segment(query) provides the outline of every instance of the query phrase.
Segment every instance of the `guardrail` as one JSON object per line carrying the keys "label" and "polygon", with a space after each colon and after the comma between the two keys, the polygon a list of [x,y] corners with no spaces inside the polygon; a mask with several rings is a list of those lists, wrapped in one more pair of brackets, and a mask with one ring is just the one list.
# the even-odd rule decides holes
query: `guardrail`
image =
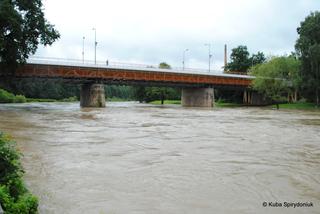
{"label": "guardrail", "polygon": [[[121,62],[105,60],[107,61],[96,61],[96,64],[94,61],[90,60],[69,59],[67,58],[48,58],[44,57],[32,56],[26,61],[28,62],[35,63],[33,62],[38,62],[42,64],[51,64],[53,63],[61,65],[83,66],[104,67],[121,68],[142,69],[157,69],[155,70],[162,69],[157,65],[143,64],[133,63]],[[214,70],[210,70],[210,72],[206,69],[200,68],[189,68],[175,67],[171,67],[170,70],[178,71],[183,72],[193,72],[208,73],[222,73],[222,71]]]}
{"label": "guardrail", "polygon": [[57,65],[67,66],[86,67],[106,68],[117,69],[143,70],[146,71],[165,72],[169,72],[193,74],[199,74],[219,76],[229,77],[246,78],[252,79],[252,77],[247,75],[239,74],[231,74],[223,73],[222,71],[212,70],[210,72],[206,69],[189,68],[173,67],[169,68],[171,69],[166,69],[160,68],[156,65],[138,64],[132,63],[128,63],[112,61],[96,61],[96,62],[89,60],[70,59],[58,58],[49,58],[39,57],[33,56],[28,59],[27,62],[33,64]]}

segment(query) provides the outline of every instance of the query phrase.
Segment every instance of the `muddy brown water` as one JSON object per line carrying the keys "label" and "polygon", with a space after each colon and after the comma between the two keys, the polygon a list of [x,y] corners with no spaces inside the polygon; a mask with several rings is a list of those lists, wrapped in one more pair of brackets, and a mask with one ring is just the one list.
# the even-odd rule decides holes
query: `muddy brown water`
{"label": "muddy brown water", "polygon": [[[80,109],[79,103],[54,103],[4,104],[0,105],[0,129],[13,136],[24,156],[22,160],[26,172],[25,179],[30,190],[39,197],[40,203],[39,207],[40,213],[69,213],[73,214],[86,213],[211,213],[320,213],[320,111],[274,110],[259,108],[222,108],[208,109],[186,108],[174,105],[158,106],[129,102],[107,103],[107,109]],[[263,206],[263,202],[312,202],[314,207],[292,208]]]}

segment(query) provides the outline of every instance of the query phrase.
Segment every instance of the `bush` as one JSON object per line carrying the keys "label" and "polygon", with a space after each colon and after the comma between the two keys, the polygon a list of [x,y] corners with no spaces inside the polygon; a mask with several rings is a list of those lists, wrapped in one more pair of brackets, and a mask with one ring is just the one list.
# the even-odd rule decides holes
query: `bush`
{"label": "bush", "polygon": [[15,99],[15,103],[25,103],[26,101],[26,97],[22,95],[16,95]]}
{"label": "bush", "polygon": [[11,93],[6,91],[7,90],[0,89],[0,103],[22,103],[26,102],[26,100],[25,96],[21,95],[19,95],[15,96],[15,95]]}
{"label": "bush", "polygon": [[12,94],[2,89],[0,89],[0,103],[13,103],[15,100],[15,96]]}
{"label": "bush", "polygon": [[15,142],[8,136],[0,132],[0,203],[6,214],[30,214],[37,213],[38,201],[36,197],[29,193],[24,184],[22,177],[24,172],[21,165],[20,160],[21,155],[15,148]]}

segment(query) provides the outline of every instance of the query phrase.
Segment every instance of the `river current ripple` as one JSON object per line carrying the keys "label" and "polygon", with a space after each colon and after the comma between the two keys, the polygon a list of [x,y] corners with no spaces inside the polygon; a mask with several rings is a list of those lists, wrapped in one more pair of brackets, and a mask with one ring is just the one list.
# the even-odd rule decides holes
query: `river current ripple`
{"label": "river current ripple", "polygon": [[[72,214],[85,213],[251,213],[320,213],[320,112],[289,110],[273,110],[261,108],[220,108],[208,109],[186,108],[174,105],[158,106],[129,102],[107,103],[107,109],[81,109],[78,103],[53,103],[7,104],[0,105],[0,129],[12,135],[24,155],[22,161],[26,172],[25,179],[29,189],[40,198],[39,213],[68,213]],[[262,202],[313,202],[313,208],[287,208],[263,207]]]}

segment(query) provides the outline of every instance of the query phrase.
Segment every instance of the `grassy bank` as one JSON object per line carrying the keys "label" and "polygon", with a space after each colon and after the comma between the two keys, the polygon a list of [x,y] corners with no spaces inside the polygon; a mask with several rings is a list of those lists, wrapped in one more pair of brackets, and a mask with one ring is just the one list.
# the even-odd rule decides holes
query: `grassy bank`
{"label": "grassy bank", "polygon": [[[320,112],[320,108],[315,105],[314,103],[301,102],[299,103],[293,103],[279,104],[280,109],[289,109],[308,110],[319,110]],[[215,107],[245,107],[243,106],[249,107],[247,106],[242,104],[236,103],[232,103],[220,101],[216,101],[218,102],[215,102]],[[164,104],[175,104],[180,105],[182,101],[178,100],[164,100]],[[154,101],[150,102],[150,104],[161,105],[161,101],[159,100]],[[267,108],[276,108],[276,105],[269,105],[271,106],[267,106]]]}
{"label": "grassy bank", "polygon": [[[218,101],[219,102],[215,102],[215,107],[240,107],[244,105],[240,104],[234,103],[229,103]],[[164,104],[175,104],[180,105],[181,103],[181,101],[179,100],[164,100]],[[150,102],[150,104],[161,105],[161,101],[159,100],[154,101]]]}
{"label": "grassy bank", "polygon": [[[293,103],[279,104],[279,108],[282,109],[290,109],[307,110],[320,110],[320,108],[316,108],[318,107],[313,103],[302,102],[304,103],[297,102],[299,103]],[[272,108],[276,108],[276,105],[272,105]]]}
{"label": "grassy bank", "polygon": [[11,138],[0,131],[0,202],[1,206],[6,214],[33,214],[37,213],[38,199],[29,192],[26,187],[23,181],[23,176],[24,172],[21,165],[20,159],[21,155],[19,151],[18,152],[15,146],[15,142]]}
{"label": "grassy bank", "polygon": [[26,101],[29,102],[74,102],[78,101],[77,97],[75,96],[73,97],[72,97],[61,99],[56,99],[40,98],[26,98]]}
{"label": "grassy bank", "polygon": [[[177,105],[181,104],[181,101],[179,100],[164,100],[164,104],[177,104]],[[150,104],[161,105],[161,100],[156,100],[151,102],[150,103]]]}

